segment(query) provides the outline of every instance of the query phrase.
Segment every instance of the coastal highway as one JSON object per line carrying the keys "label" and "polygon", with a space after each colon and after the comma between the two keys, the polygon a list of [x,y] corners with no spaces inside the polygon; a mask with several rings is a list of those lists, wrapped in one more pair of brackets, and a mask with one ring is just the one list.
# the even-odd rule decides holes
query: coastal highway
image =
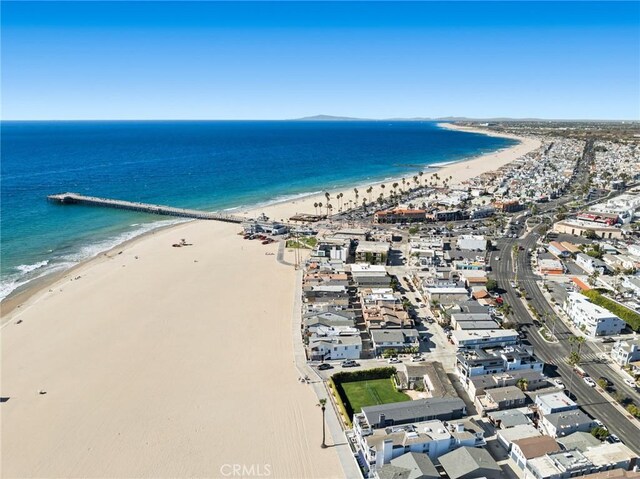
{"label": "coastal highway", "polygon": [[[492,253],[490,261],[493,273],[493,277],[497,279],[500,289],[504,290],[503,297],[513,310],[512,317],[520,324],[528,342],[535,348],[535,352],[546,364],[545,370],[551,369],[561,376],[562,380],[575,396],[578,403],[589,415],[600,420],[630,448],[640,455],[640,444],[637,440],[640,435],[637,420],[621,412],[594,388],[587,385],[572,369],[566,362],[572,346],[568,339],[574,335],[565,324],[554,313],[536,282],[537,278],[531,269],[528,248],[535,248],[539,233],[536,228],[520,240],[508,238],[497,240],[497,252]],[[511,253],[514,245],[521,245],[525,249],[517,255],[518,269],[518,282],[524,288],[531,303],[539,312],[556,318],[556,335],[559,341],[555,344],[544,341],[538,332],[531,316],[514,289],[510,286],[510,282],[515,280]],[[614,382],[616,389],[637,400],[639,395],[622,382],[615,371],[605,365],[592,362],[585,362],[580,364],[588,374],[596,379],[603,375]],[[582,348],[582,356],[591,356],[591,347],[587,341]],[[498,255],[500,260],[495,260]]]}

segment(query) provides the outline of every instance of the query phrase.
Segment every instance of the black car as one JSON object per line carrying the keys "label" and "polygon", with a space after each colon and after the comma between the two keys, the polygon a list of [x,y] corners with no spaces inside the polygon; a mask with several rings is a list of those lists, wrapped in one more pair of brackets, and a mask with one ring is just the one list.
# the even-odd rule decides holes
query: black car
{"label": "black car", "polygon": [[330,364],[326,363],[322,363],[316,368],[319,370],[326,370],[331,369],[334,367]]}
{"label": "black car", "polygon": [[615,339],[610,337],[604,337],[606,338],[602,339],[602,343],[610,343],[615,342]]}

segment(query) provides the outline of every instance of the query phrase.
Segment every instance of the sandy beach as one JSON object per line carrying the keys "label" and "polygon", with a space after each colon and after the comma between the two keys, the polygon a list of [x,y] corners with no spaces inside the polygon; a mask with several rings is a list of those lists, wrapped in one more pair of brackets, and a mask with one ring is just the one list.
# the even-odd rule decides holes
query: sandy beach
{"label": "sandy beach", "polygon": [[[254,476],[285,478],[332,478],[344,475],[334,448],[321,449],[321,416],[312,387],[300,383],[295,365],[292,328],[296,270],[276,262],[277,244],[266,246],[238,237],[239,225],[197,221],[154,232],[85,263],[29,297],[23,305],[5,316],[2,331],[2,386],[1,423],[2,477],[100,477],[104,478],[197,477],[229,477],[234,465],[253,467]],[[438,174],[458,182],[497,168],[538,147],[539,141],[526,138],[512,148],[442,168]],[[314,213],[314,202],[327,200],[320,195],[258,209],[274,219],[285,219],[296,213]],[[343,204],[356,197],[353,189],[344,190]],[[182,237],[193,246],[172,248]],[[374,199],[383,188],[378,183],[371,194]],[[359,187],[359,202],[369,194]]]}

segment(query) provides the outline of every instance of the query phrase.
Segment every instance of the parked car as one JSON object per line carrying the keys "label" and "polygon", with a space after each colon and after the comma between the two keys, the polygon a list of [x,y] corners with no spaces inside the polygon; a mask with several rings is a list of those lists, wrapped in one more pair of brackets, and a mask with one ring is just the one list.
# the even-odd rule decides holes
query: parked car
{"label": "parked car", "polygon": [[316,368],[319,370],[326,370],[331,369],[334,367],[330,364],[326,363],[322,363]]}
{"label": "parked car", "polygon": [[610,434],[607,438],[607,442],[612,443],[617,443],[621,442],[621,441],[618,436],[614,434]]}
{"label": "parked car", "polygon": [[564,389],[565,388],[565,384],[563,383],[561,379],[556,378],[552,380],[552,382],[556,387]]}
{"label": "parked car", "polygon": [[387,362],[390,364],[397,364],[402,362],[399,358],[395,357],[391,357],[390,359],[389,357]]}
{"label": "parked car", "polygon": [[625,379],[624,380],[625,384],[626,384],[632,388],[634,388],[634,390],[637,386],[636,382],[632,379],[627,378]]}
{"label": "parked car", "polygon": [[413,362],[418,362],[423,361],[423,357],[420,355],[416,355],[411,358],[412,363]]}
{"label": "parked car", "polygon": [[610,337],[605,337],[607,338],[602,339],[602,343],[610,343],[615,342],[615,339]]}
{"label": "parked car", "polygon": [[585,376],[583,379],[585,383],[591,387],[596,387],[596,383],[593,379],[588,376]]}
{"label": "parked car", "polygon": [[604,429],[608,429],[607,428],[600,420],[596,419],[594,419],[594,423],[599,427]]}
{"label": "parked car", "polygon": [[341,367],[356,367],[360,365],[360,364],[353,360],[346,360],[341,363]]}

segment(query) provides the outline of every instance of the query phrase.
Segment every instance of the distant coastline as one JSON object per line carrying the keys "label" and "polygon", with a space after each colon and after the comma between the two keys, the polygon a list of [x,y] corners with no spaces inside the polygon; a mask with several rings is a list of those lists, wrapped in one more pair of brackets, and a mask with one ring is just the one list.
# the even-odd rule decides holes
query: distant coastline
{"label": "distant coastline", "polygon": [[[29,226],[23,233],[10,222],[10,217],[5,215],[2,221],[4,231],[11,231],[14,237],[13,250],[10,236],[5,234],[3,238],[3,259],[2,296],[12,297],[33,285],[45,282],[52,269],[62,273],[79,262],[117,247],[121,243],[157,227],[177,222],[178,220],[106,210],[74,209],[69,217],[70,211],[46,204],[46,194],[58,193],[70,189],[70,183],[86,187],[85,194],[97,194],[101,196],[218,211],[246,211],[253,208],[263,208],[291,200],[299,201],[303,198],[320,192],[319,183],[323,191],[334,191],[347,188],[357,188],[383,182],[406,175],[412,175],[419,170],[429,170],[456,161],[463,161],[482,153],[481,149],[474,154],[471,146],[468,155],[458,148],[456,153],[452,153],[444,146],[440,155],[434,157],[433,152],[422,153],[428,146],[417,146],[407,155],[401,154],[394,158],[395,150],[392,142],[387,153],[368,148],[367,155],[388,155],[373,167],[364,171],[359,168],[360,162],[357,157],[347,169],[341,167],[329,175],[314,177],[312,170],[307,174],[298,174],[286,185],[278,178],[282,186],[273,188],[263,182],[267,186],[251,186],[248,182],[244,193],[218,199],[205,197],[196,198],[187,190],[188,197],[177,195],[161,198],[141,196],[131,198],[128,190],[118,189],[108,190],[109,183],[84,184],[81,176],[74,180],[74,162],[53,168],[62,172],[58,179],[57,170],[52,178],[61,185],[33,191],[13,208],[10,203],[11,198],[3,197],[5,208],[11,208],[15,215],[23,208],[29,208],[32,203],[36,209],[32,214],[30,210],[20,224]],[[52,125],[55,132],[63,132],[71,128],[92,132],[104,128],[126,131],[136,127],[134,123],[112,124],[97,127],[90,123],[81,122],[71,125],[66,123]],[[405,130],[430,134],[440,130],[431,121],[423,125],[404,126],[408,123],[396,123],[394,129],[401,133]],[[3,174],[23,177],[22,166],[11,169],[10,148],[5,148]],[[352,140],[348,130],[343,125],[333,129],[333,123],[322,123],[337,135],[338,141],[358,141],[359,134]],[[39,242],[38,224],[42,221],[50,222],[51,240],[44,238]],[[57,216],[66,223],[64,241],[60,246],[60,236],[56,232],[58,228],[52,221]],[[16,246],[23,250],[32,243],[31,250],[38,252],[30,257],[22,255],[12,263]],[[309,123],[300,122],[289,128],[293,131],[315,131],[316,127]],[[389,124],[367,122],[356,127],[360,132],[363,127],[368,130],[368,125],[376,124],[376,131],[388,132]],[[270,128],[277,132],[283,123],[275,122],[261,122],[258,128]],[[170,132],[172,123],[158,125],[154,123],[149,128]],[[135,194],[149,190],[153,193],[159,187],[141,184]],[[168,165],[169,169],[176,168],[176,176],[182,175],[180,162]],[[76,228],[66,220],[77,218],[86,218]],[[6,180],[3,185],[3,192],[7,193],[12,187],[12,180]],[[86,225],[93,229],[102,225],[103,233],[91,234]],[[191,130],[191,125],[182,123],[176,126],[187,132]],[[24,180],[19,180],[17,195],[24,191]],[[192,128],[200,129],[208,127],[206,122],[198,124]],[[93,155],[93,144],[88,144],[87,155]],[[173,183],[166,183],[165,191],[173,191]],[[231,125],[234,130],[241,131],[242,123]],[[45,166],[50,162],[48,154],[41,159]],[[35,128],[46,131],[47,124],[38,124]],[[328,149],[318,155],[332,155],[333,149]],[[37,184],[41,184],[42,173],[37,172]],[[476,145],[483,142],[466,140],[469,145]],[[67,156],[52,149],[51,154]],[[488,147],[493,152],[500,147]],[[363,161],[369,161],[369,156],[363,156]],[[242,174],[244,178],[251,178],[251,175]],[[163,172],[164,166],[159,166],[159,172]],[[143,155],[143,165],[148,162]],[[127,155],[126,151],[115,156]],[[282,155],[277,149],[274,154]],[[352,149],[359,147],[357,142]],[[65,172],[69,166],[70,173]],[[22,238],[29,239],[25,243]],[[39,252],[52,251],[44,254]],[[6,141],[3,137],[3,147]],[[4,301],[4,308],[8,302]]]}

